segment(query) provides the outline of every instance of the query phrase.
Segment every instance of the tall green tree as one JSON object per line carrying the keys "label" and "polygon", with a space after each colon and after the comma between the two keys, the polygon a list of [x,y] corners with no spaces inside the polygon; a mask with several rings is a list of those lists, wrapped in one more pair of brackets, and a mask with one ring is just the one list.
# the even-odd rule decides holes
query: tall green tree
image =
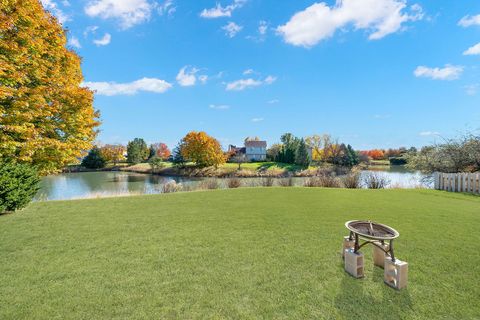
{"label": "tall green tree", "polygon": [[299,165],[303,167],[307,167],[309,166],[311,161],[310,157],[308,153],[307,146],[304,139],[303,138],[299,140],[296,152],[295,153],[295,164]]}
{"label": "tall green tree", "polygon": [[0,6],[0,157],[34,165],[44,174],[58,171],[67,164],[74,162],[90,148],[95,137],[99,114],[93,107],[93,91],[81,86],[83,79],[80,63],[81,59],[76,53],[66,47],[66,35],[57,19],[44,9],[39,0],[1,0]]}
{"label": "tall green tree", "polygon": [[127,162],[133,164],[135,164],[143,162],[148,159],[150,152],[150,150],[147,145],[145,141],[141,138],[135,138],[134,140],[129,142],[127,146]]}
{"label": "tall green tree", "polygon": [[348,166],[350,166],[350,167],[358,165],[360,162],[359,154],[356,152],[350,144],[347,145],[348,162]]}
{"label": "tall green tree", "polygon": [[173,164],[180,167],[185,165],[186,164],[186,160],[184,158],[182,154],[182,144],[181,142],[173,149],[173,153],[171,157],[172,161]]}
{"label": "tall green tree", "polygon": [[283,147],[278,157],[279,162],[289,163],[291,164],[295,163],[295,154],[297,150],[298,146],[300,140],[290,133],[286,133],[281,136],[281,141],[283,145]]}

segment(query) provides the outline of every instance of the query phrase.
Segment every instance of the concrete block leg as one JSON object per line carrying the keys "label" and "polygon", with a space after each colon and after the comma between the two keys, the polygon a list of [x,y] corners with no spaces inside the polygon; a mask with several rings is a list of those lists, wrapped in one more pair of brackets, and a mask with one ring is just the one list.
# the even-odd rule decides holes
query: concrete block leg
{"label": "concrete block leg", "polygon": [[345,251],[350,249],[354,249],[354,245],[355,243],[354,239],[350,240],[349,237],[350,236],[345,236],[343,240],[342,257],[344,260],[345,256]]}
{"label": "concrete block leg", "polygon": [[364,277],[364,256],[363,254],[359,252],[355,253],[353,249],[348,249],[350,250],[345,250],[345,271],[351,275],[356,278],[359,278]]}
{"label": "concrete block leg", "polygon": [[391,257],[387,256],[384,261],[384,282],[388,285],[398,290],[405,288],[407,286],[408,278],[408,263],[397,259],[393,263]]}
{"label": "concrete block leg", "polygon": [[373,257],[374,265],[379,267],[384,268],[385,259],[387,256],[385,252],[380,248],[376,246],[377,245],[381,247],[385,250],[388,251],[389,249],[389,245],[385,243],[386,244],[382,244],[381,242],[375,242],[376,245],[371,246],[373,247]]}

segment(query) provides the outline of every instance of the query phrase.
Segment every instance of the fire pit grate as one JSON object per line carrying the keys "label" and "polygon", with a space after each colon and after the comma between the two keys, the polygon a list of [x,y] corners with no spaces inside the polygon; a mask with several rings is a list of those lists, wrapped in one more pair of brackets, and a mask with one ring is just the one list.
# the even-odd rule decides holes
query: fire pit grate
{"label": "fire pit grate", "polygon": [[[370,221],[362,220],[353,220],[345,223],[346,228],[350,231],[349,240],[355,240],[354,251],[356,254],[360,248],[368,244],[371,244],[381,249],[392,258],[392,261],[395,261],[393,246],[393,240],[399,237],[399,233],[394,229],[386,225]],[[388,249],[384,248],[385,241],[389,242]],[[360,238],[362,238],[366,241],[360,244]]]}

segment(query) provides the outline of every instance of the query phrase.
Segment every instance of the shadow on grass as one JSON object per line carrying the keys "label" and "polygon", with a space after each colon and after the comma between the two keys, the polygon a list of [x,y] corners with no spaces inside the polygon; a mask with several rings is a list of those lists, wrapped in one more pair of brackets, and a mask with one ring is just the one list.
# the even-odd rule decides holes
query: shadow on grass
{"label": "shadow on grass", "polygon": [[[372,274],[367,275],[364,279],[355,279],[344,271],[340,285],[340,293],[336,296],[334,304],[339,314],[346,319],[403,319],[413,311],[411,297],[408,288],[398,291],[384,284],[381,290],[381,298],[379,298],[379,292],[372,292],[372,286],[368,285],[368,281],[383,283],[384,275],[383,269],[375,267]],[[341,267],[343,270],[343,263]]]}

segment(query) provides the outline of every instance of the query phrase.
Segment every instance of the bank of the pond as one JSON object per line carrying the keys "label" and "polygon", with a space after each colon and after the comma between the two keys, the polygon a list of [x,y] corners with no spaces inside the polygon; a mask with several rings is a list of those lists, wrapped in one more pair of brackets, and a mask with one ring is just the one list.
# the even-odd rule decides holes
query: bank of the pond
{"label": "bank of the pond", "polygon": [[[41,183],[41,187],[35,200],[60,200],[107,197],[146,194],[157,194],[172,191],[168,186],[174,182],[175,191],[192,191],[202,189],[220,189],[232,187],[233,183],[237,187],[284,186],[303,186],[309,182],[310,177],[273,178],[273,177],[226,178],[171,176],[155,175],[151,174],[121,171],[100,171],[96,172],[88,172],[66,173],[44,177]],[[425,176],[418,172],[410,172],[397,168],[397,170],[383,171],[378,173],[388,181],[387,188],[406,188],[429,187],[429,183],[424,181]],[[361,171],[359,180],[363,180],[373,171]]]}
{"label": "bank of the pond", "polygon": [[[246,188],[240,189],[92,200],[37,202],[20,212],[0,217],[0,319],[325,319],[480,319],[478,276],[480,272],[480,255],[477,254],[480,198],[472,196],[429,190],[362,190],[303,188]],[[407,289],[396,291],[383,284],[383,270],[373,265],[370,247],[365,247],[365,279],[354,279],[344,272],[340,255],[343,235],[348,235],[343,223],[353,219],[369,219],[390,225],[400,232],[395,249],[398,258],[409,262],[409,281]]]}
{"label": "bank of the pond", "polygon": [[[319,175],[319,173],[334,173],[338,175],[347,173],[350,169],[327,164],[320,166],[311,166],[306,168],[293,164],[289,164],[274,162],[258,162],[244,163],[240,165],[233,163],[225,163],[217,168],[211,167],[201,168],[191,164],[183,166],[175,166],[169,162],[165,162],[162,168],[153,170],[148,163],[142,163],[131,165],[126,163],[116,164],[108,164],[105,168],[99,169],[90,169],[77,165],[67,166],[62,173],[92,172],[113,171],[122,171],[126,172],[154,174],[164,176],[191,177],[214,177],[218,178],[235,177],[243,178],[254,177],[271,177],[275,178],[292,177],[313,177]],[[358,170],[381,170],[385,171],[396,170],[407,171],[403,166],[395,166],[379,165],[374,163],[370,164],[362,164],[355,168]]]}

